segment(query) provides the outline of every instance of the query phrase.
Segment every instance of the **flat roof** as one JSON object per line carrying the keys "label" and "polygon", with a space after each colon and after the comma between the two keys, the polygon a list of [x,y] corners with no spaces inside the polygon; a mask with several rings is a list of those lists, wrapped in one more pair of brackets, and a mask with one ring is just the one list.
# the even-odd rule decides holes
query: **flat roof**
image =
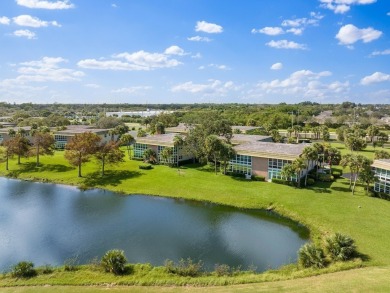
{"label": "flat roof", "polygon": [[251,156],[255,157],[272,158],[282,159],[289,160],[293,160],[297,158],[301,155],[304,148],[310,145],[305,143],[299,144],[291,144],[268,142],[263,142],[260,141],[256,142],[247,143],[235,146],[234,148],[238,154]]}
{"label": "flat roof", "polygon": [[137,137],[136,139],[136,143],[146,144],[151,145],[156,145],[172,147],[174,146],[174,137],[178,135],[180,136],[180,134],[176,133],[168,133],[164,134],[160,134],[143,137]]}
{"label": "flat roof", "polygon": [[390,170],[390,159],[377,159],[376,161],[375,159],[372,165],[372,167],[379,168],[383,169]]}
{"label": "flat roof", "polygon": [[102,129],[92,128],[91,126],[83,125],[70,125],[65,127],[67,127],[67,129],[63,130],[54,131],[54,134],[67,135],[78,134],[87,132],[98,133],[106,132],[110,129]]}
{"label": "flat roof", "polygon": [[232,138],[231,140],[232,144],[240,144],[253,142],[264,141],[268,141],[272,140],[272,137],[270,136],[257,135],[239,134],[233,134]]}

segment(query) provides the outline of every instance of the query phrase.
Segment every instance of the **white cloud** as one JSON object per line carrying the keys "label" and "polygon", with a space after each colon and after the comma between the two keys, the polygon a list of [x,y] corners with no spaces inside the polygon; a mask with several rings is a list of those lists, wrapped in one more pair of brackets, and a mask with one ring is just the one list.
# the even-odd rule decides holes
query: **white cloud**
{"label": "white cloud", "polygon": [[239,88],[231,81],[225,82],[218,80],[209,80],[209,82],[204,84],[196,84],[191,81],[180,84],[172,87],[171,90],[173,92],[186,92],[194,94],[213,95],[225,95],[231,91],[235,91]]}
{"label": "white cloud", "polygon": [[45,57],[40,60],[20,63],[17,71],[19,75],[16,78],[3,80],[1,84],[10,86],[21,85],[32,82],[58,82],[79,81],[82,76],[86,75],[82,72],[67,68],[61,68],[59,64],[67,62],[67,60],[60,57]]}
{"label": "white cloud", "polygon": [[390,55],[390,49],[385,49],[387,50],[379,51],[375,51],[371,53],[371,56],[386,55]]}
{"label": "white cloud", "polygon": [[205,21],[198,21],[195,28],[195,31],[199,32],[212,33],[222,33],[223,31],[223,27],[219,25],[213,23],[209,23]]}
{"label": "white cloud", "polygon": [[297,43],[292,41],[285,40],[281,40],[277,41],[271,40],[273,41],[267,42],[266,45],[273,48],[282,49],[296,49],[305,50],[307,49],[306,45]]}
{"label": "white cloud", "polygon": [[322,99],[326,97],[332,97],[336,94],[342,94],[348,92],[350,88],[349,81],[343,82],[335,81],[328,83],[321,82],[321,78],[329,77],[332,73],[328,71],[324,71],[317,73],[307,70],[301,70],[292,73],[289,77],[283,80],[276,79],[268,82],[264,81],[257,84],[257,91],[262,95],[271,95],[269,94],[285,95],[289,97],[309,98],[318,99]]}
{"label": "white cloud", "polygon": [[349,11],[351,6],[354,5],[365,5],[374,3],[378,0],[320,0],[321,3],[321,7],[329,9],[333,11],[337,14],[343,14]]}
{"label": "white cloud", "polygon": [[175,59],[171,59],[169,55],[165,53],[150,53],[142,50],[137,52],[131,53],[126,52],[118,54],[113,55],[114,60],[106,60],[102,59],[98,60],[94,59],[86,59],[78,61],[78,66],[84,68],[106,70],[120,70],[133,71],[142,70],[146,71],[161,68],[169,68],[178,66],[182,63]]}
{"label": "white cloud", "polygon": [[74,8],[74,5],[68,0],[56,1],[36,0],[16,0],[16,1],[18,5],[30,8],[44,9],[57,10]]}
{"label": "white cloud", "polygon": [[112,2],[111,7],[116,8],[118,8],[118,5],[114,3],[113,4]]}
{"label": "white cloud", "polygon": [[8,17],[4,16],[2,17],[0,17],[0,24],[5,25],[9,25],[10,23],[10,19]]}
{"label": "white cloud", "polygon": [[151,87],[149,86],[132,86],[134,87],[129,87],[117,89],[110,91],[113,93],[117,93],[132,94],[144,91],[151,89]]}
{"label": "white cloud", "polygon": [[302,35],[303,31],[303,28],[290,28],[292,29],[288,29],[287,32],[292,33],[295,35]]}
{"label": "white cloud", "polygon": [[[232,69],[227,66],[225,65],[212,64],[208,64],[207,67],[213,68],[221,70],[230,70]],[[200,66],[198,69],[202,70],[206,68],[206,66]]]}
{"label": "white cloud", "polygon": [[264,28],[256,30],[257,29],[252,29],[251,33],[260,33],[268,35],[276,36],[277,35],[283,34],[285,33],[283,29],[279,27],[264,27]]}
{"label": "white cloud", "polygon": [[269,68],[272,70],[279,70],[283,68],[283,64],[279,62],[274,64]]}
{"label": "white cloud", "polygon": [[89,88],[93,88],[96,89],[102,87],[100,85],[96,84],[85,84],[85,86]]}
{"label": "white cloud", "polygon": [[373,41],[381,37],[382,33],[382,32],[374,29],[370,27],[362,29],[360,29],[355,26],[351,24],[347,24],[347,25],[341,27],[339,31],[336,36],[336,37],[341,45],[351,45],[360,40],[366,43]]}
{"label": "white cloud", "polygon": [[389,13],[388,11],[387,16],[390,16],[390,12]]}
{"label": "white cloud", "polygon": [[33,32],[29,30],[17,30],[13,32],[13,35],[17,37],[26,37],[28,39],[36,39],[36,34]]}
{"label": "white cloud", "polygon": [[373,83],[377,83],[386,81],[390,81],[390,75],[380,72],[376,72],[371,75],[365,77],[361,79],[361,84],[364,85],[369,85]]}
{"label": "white cloud", "polygon": [[[257,33],[261,33],[274,36],[283,34],[287,33],[291,33],[295,35],[302,35],[302,34],[306,27],[313,26],[318,26],[319,22],[324,16],[319,13],[310,12],[310,18],[303,18],[287,19],[282,21],[281,25],[282,27],[277,26],[275,27],[266,27],[259,29],[251,29],[253,34]],[[283,29],[283,27],[287,29]]]}
{"label": "white cloud", "polygon": [[60,25],[55,21],[43,21],[38,18],[30,16],[31,15],[21,15],[13,18],[14,23],[20,26],[35,27],[35,28],[42,27],[46,27],[50,25],[59,27],[62,25]]}
{"label": "white cloud", "polygon": [[175,45],[172,46],[166,49],[164,53],[168,55],[176,55],[181,56],[185,55],[185,51],[181,48]]}
{"label": "white cloud", "polygon": [[190,41],[203,42],[210,42],[213,40],[207,37],[196,36],[192,36],[194,37],[190,37],[186,39]]}
{"label": "white cloud", "polygon": [[202,56],[199,52],[197,53],[196,54],[191,56],[191,58],[196,59],[201,59],[202,57]]}

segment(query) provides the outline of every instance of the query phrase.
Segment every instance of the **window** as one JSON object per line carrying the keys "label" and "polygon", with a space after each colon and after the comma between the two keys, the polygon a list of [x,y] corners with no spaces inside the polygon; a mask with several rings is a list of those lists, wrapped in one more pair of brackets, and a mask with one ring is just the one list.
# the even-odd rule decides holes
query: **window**
{"label": "window", "polygon": [[143,155],[146,149],[148,149],[148,145],[144,144],[136,143],[134,145],[134,158],[139,158],[139,159],[143,158]]}
{"label": "window", "polygon": [[[158,159],[160,163],[175,164],[177,163],[178,159],[177,151],[178,151],[177,147],[170,147],[158,146]],[[172,150],[172,155],[168,158],[166,159],[161,156],[161,152],[166,148],[171,148]],[[180,160],[180,157],[179,158]]]}
{"label": "window", "polygon": [[379,168],[374,168],[371,170],[373,170],[378,179],[378,182],[375,182],[374,189],[377,192],[381,192],[385,193],[390,194],[390,170],[383,169]]}
{"label": "window", "polygon": [[241,155],[237,154],[232,160],[230,160],[228,168],[228,172],[235,173],[250,175],[252,174],[252,158],[251,156]]}
{"label": "window", "polygon": [[[271,180],[274,178],[283,179],[281,175],[280,174],[282,169],[284,165],[293,163],[291,162],[293,161],[286,160],[269,158],[268,161],[268,179]],[[292,180],[296,181],[296,176],[293,176]]]}

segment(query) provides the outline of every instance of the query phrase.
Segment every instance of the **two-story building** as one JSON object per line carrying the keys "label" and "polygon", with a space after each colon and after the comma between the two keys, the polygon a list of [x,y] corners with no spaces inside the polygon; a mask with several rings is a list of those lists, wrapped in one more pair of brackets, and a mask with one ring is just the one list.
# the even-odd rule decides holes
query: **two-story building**
{"label": "two-story building", "polygon": [[374,191],[379,192],[390,194],[390,159],[379,159],[374,161],[372,165],[372,170],[374,171],[375,175],[378,179],[378,180],[374,185]]}

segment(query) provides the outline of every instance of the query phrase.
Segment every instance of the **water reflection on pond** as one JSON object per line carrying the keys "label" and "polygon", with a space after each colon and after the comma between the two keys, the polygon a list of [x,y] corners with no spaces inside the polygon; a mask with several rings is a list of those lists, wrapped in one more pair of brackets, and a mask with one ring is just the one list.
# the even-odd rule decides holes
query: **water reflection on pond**
{"label": "water reflection on pond", "polygon": [[59,185],[36,183],[0,178],[0,270],[8,269],[11,265],[23,260],[33,261],[36,266],[47,264],[62,265],[66,259],[78,256],[80,263],[87,263],[95,257],[101,257],[107,250],[115,248],[124,250],[129,262],[147,262],[157,265],[162,265],[166,259],[178,260],[189,257],[196,260],[202,259],[208,269],[212,269],[217,262],[245,268],[253,264],[261,271],[296,261],[297,249],[307,241],[308,233],[306,229],[291,221],[265,211],[243,210],[208,203],[139,195],[125,196],[102,190],[81,191],[76,188]]}

